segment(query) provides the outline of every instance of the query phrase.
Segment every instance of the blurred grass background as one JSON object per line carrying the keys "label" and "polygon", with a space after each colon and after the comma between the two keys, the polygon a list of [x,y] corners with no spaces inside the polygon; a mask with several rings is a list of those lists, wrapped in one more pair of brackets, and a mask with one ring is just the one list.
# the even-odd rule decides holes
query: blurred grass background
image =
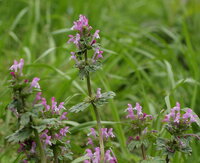
{"label": "blurred grass background", "polygon": [[[25,71],[34,76],[40,77],[43,95],[48,98],[54,96],[60,101],[73,97],[66,105],[67,108],[80,101],[85,97],[86,89],[85,81],[81,81],[77,76],[77,71],[73,66],[74,62],[69,60],[70,52],[74,48],[70,45],[67,45],[68,35],[72,32],[68,29],[72,26],[73,21],[78,19],[79,14],[85,14],[89,19],[89,23],[95,29],[101,29],[101,43],[104,50],[103,70],[99,71],[92,75],[92,84],[94,89],[101,87],[103,91],[113,90],[117,95],[114,101],[101,109],[102,120],[109,121],[123,121],[125,116],[124,111],[128,103],[140,102],[145,112],[153,114],[159,113],[163,109],[170,109],[178,100],[182,105],[182,107],[191,107],[199,116],[200,76],[200,36],[199,32],[200,26],[200,0],[125,0],[58,0],[0,0],[0,95],[0,162],[4,163],[13,162],[18,162],[16,151],[17,147],[6,143],[4,138],[12,132],[12,125],[15,121],[10,112],[6,112],[5,108],[11,99],[7,81],[9,78],[9,73],[8,69],[15,59],[24,58],[26,63]],[[126,151],[126,135],[124,134],[128,128],[122,124],[113,124],[117,137],[114,144],[114,151],[120,162],[137,162],[138,157],[136,153],[132,155]],[[86,134],[85,127],[82,132],[75,132],[71,134],[72,144],[72,151],[75,153],[74,158],[83,155]],[[200,163],[199,151],[200,149],[199,143],[194,141],[192,144],[193,148],[193,153],[190,157],[177,154],[173,160],[174,163],[181,162],[189,162]],[[70,120],[82,123],[93,120],[88,110],[81,113],[68,115]],[[154,123],[153,128],[158,130],[162,127],[158,115],[158,120]],[[148,149],[150,153],[153,157],[158,154],[154,147]],[[193,129],[196,134],[200,131],[195,125]]]}

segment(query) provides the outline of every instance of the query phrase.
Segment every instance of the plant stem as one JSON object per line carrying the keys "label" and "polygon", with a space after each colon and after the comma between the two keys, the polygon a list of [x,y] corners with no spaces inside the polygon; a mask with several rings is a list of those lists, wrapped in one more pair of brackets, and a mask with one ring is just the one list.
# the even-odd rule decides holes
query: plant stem
{"label": "plant stem", "polygon": [[[46,163],[47,162],[44,149],[43,148],[39,135],[37,130],[35,129],[33,129],[34,131],[36,142],[39,149],[39,152],[41,159],[40,163],[41,162],[42,163]],[[30,116],[30,120],[33,124],[34,126],[34,123],[32,117],[33,116]]]}
{"label": "plant stem", "polygon": [[53,147],[54,161],[54,163],[59,163],[58,160],[58,155],[57,146],[55,144]]}
{"label": "plant stem", "polygon": [[167,154],[166,159],[166,163],[169,163],[170,160]]}
{"label": "plant stem", "polygon": [[[146,160],[145,147],[143,143],[141,146],[141,148],[143,160]],[[141,138],[141,129],[139,129],[139,135]]]}
{"label": "plant stem", "polygon": [[146,160],[146,157],[144,144],[142,144],[141,147],[142,154],[143,158],[143,160]]}
{"label": "plant stem", "polygon": [[[100,162],[103,163],[104,161],[104,145],[103,136],[101,130],[101,122],[100,115],[98,109],[94,103],[92,102],[93,109],[95,113],[97,124],[98,131],[99,135],[99,140],[101,155]],[[87,83],[87,85],[88,93],[91,98],[92,96],[92,91],[91,87],[90,76],[89,71],[86,77]],[[87,54],[87,50],[85,53],[85,64],[88,64]]]}

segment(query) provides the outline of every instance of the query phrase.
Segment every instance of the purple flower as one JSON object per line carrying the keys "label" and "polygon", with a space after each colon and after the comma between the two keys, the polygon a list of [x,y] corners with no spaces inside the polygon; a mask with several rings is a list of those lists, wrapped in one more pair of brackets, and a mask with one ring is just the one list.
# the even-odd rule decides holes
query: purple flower
{"label": "purple flower", "polygon": [[25,150],[25,144],[23,143],[18,144],[20,145],[20,146],[17,151],[20,153],[20,152],[24,152]]}
{"label": "purple flower", "polygon": [[94,38],[99,39],[100,38],[99,34],[100,30],[96,30],[93,36],[93,39],[96,39]]}
{"label": "purple flower", "polygon": [[128,116],[127,114],[126,118],[130,118],[134,120],[135,116],[134,115],[133,109],[131,104],[128,104],[128,108],[124,111],[128,111]]}
{"label": "purple flower", "polygon": [[57,102],[55,101],[55,97],[52,97],[52,101],[51,99],[52,104],[51,108],[54,114],[55,113],[59,114],[59,111],[64,108],[64,102],[62,102],[58,105],[60,106],[57,106]]}
{"label": "purple flower", "polygon": [[174,106],[172,109],[171,109],[169,114],[165,115],[165,117],[163,121],[165,122],[172,123],[172,122],[178,124],[183,122],[186,123],[190,124],[194,122],[196,122],[196,118],[199,116],[193,114],[192,110],[190,109],[186,109],[188,110],[184,113],[186,114],[181,115],[180,110],[181,110],[180,105],[177,101],[175,108]]}
{"label": "purple flower", "polygon": [[96,99],[97,97],[97,99],[102,97],[101,90],[101,88],[97,88]]}
{"label": "purple flower", "polygon": [[45,107],[46,111],[49,111],[50,110],[50,106],[46,104],[48,103],[47,102],[45,98],[42,98],[42,100],[41,104]]}
{"label": "purple flower", "polygon": [[142,110],[142,105],[141,107],[139,103],[136,103],[135,109],[134,107],[133,110],[137,110],[137,115],[139,116],[143,115]]}
{"label": "purple flower", "polygon": [[90,149],[86,149],[86,156],[90,157],[91,160],[93,156],[93,155],[92,151]]}
{"label": "purple flower", "polygon": [[48,145],[52,146],[50,145],[52,145],[51,140],[51,136],[49,136],[47,135],[45,140],[45,144]]}
{"label": "purple flower", "polygon": [[[128,111],[128,116],[127,114],[126,118],[130,118],[130,119],[134,120],[138,119],[142,121],[146,120],[148,117],[150,121],[151,120],[153,119],[152,115],[147,115],[147,114],[142,112],[142,106],[138,103],[137,102],[134,108],[133,108],[131,104],[128,104],[128,108],[124,111]],[[137,114],[134,114],[134,110],[136,113]]]}
{"label": "purple flower", "polygon": [[100,161],[100,149],[101,148],[97,147],[96,146],[95,151],[93,155],[93,162],[95,163],[99,163]]}
{"label": "purple flower", "polygon": [[61,139],[61,135],[57,133],[53,136],[57,139]]}
{"label": "purple flower", "polygon": [[71,52],[71,60],[72,58],[75,62],[76,61],[77,64],[78,62],[78,61],[76,57],[76,53],[75,52]]}
{"label": "purple flower", "polygon": [[108,129],[106,128],[101,128],[101,132],[103,137],[108,138],[109,136],[107,132]]}
{"label": "purple flower", "polygon": [[92,58],[94,62],[101,58],[103,58],[103,54],[102,56],[103,52],[102,50],[101,52],[99,47],[97,47],[96,49],[95,47],[95,51],[94,54]]}
{"label": "purple flower", "polygon": [[11,70],[15,72],[15,73],[18,72],[19,69],[20,75],[22,75],[22,71],[24,64],[24,59],[20,59],[20,60],[19,64],[18,61],[14,60],[14,64],[11,66],[9,70]]}
{"label": "purple flower", "polygon": [[108,131],[108,135],[112,138],[116,137],[115,136],[113,133],[113,128],[110,128]]}
{"label": "purple flower", "polygon": [[42,100],[42,96],[41,98],[42,92],[38,92],[36,95],[35,99],[33,103],[34,104],[35,104],[39,101]]}
{"label": "purple flower", "polygon": [[28,160],[25,159],[21,161],[24,163],[28,163]]}
{"label": "purple flower", "polygon": [[66,136],[66,133],[70,131],[68,131],[69,127],[68,126],[60,129],[60,133],[62,136]]}
{"label": "purple flower", "polygon": [[48,135],[47,134],[49,130],[47,129],[45,130],[44,130],[42,134],[41,133],[40,138],[46,138]]}
{"label": "purple flower", "polygon": [[88,143],[87,141],[86,145],[93,145],[93,142],[91,138],[88,138]]}
{"label": "purple flower", "polygon": [[111,156],[111,151],[109,150],[107,150],[105,154],[105,162],[108,161],[110,163],[117,163],[117,161],[115,157]]}
{"label": "purple flower", "polygon": [[33,153],[37,152],[36,151],[36,144],[33,140],[30,152]]}
{"label": "purple flower", "polygon": [[63,112],[63,113],[60,118],[60,120],[66,120],[69,119],[65,116],[69,113],[66,112]]}
{"label": "purple flower", "polygon": [[79,46],[80,38],[80,34],[78,33],[77,32],[76,36],[71,35],[67,36],[71,39],[68,40],[68,43],[72,43],[70,42],[74,43],[78,48]]}
{"label": "purple flower", "polygon": [[90,128],[90,130],[91,132],[86,135],[89,136],[91,135],[95,137],[95,139],[97,135],[95,130],[93,129],[95,128]]}
{"label": "purple flower", "polygon": [[83,15],[81,15],[80,14],[79,19],[80,20],[74,21],[74,24],[71,29],[73,30],[77,30],[81,32],[82,32],[84,28],[91,29],[91,28],[88,23],[88,19]]}
{"label": "purple flower", "polygon": [[40,86],[38,82],[40,79],[41,78],[34,77],[36,78],[32,78],[34,79],[32,80],[30,88],[34,88],[32,87],[40,89]]}
{"label": "purple flower", "polygon": [[110,136],[112,138],[116,136],[113,134],[113,128],[108,129],[106,128],[101,128],[101,130],[103,137],[105,137],[107,140]]}

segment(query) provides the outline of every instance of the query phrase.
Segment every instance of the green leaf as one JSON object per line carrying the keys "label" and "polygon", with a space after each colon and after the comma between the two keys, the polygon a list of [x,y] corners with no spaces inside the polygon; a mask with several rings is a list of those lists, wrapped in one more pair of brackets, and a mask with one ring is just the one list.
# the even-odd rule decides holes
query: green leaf
{"label": "green leaf", "polygon": [[81,157],[80,157],[72,161],[71,163],[77,163],[85,161],[83,160],[91,159],[87,156],[83,156]]}
{"label": "green leaf", "polygon": [[83,111],[84,110],[90,106],[90,103],[86,102],[82,102],[70,108],[69,111],[72,112],[78,113],[79,111]]}
{"label": "green leaf", "polygon": [[22,115],[20,119],[20,124],[23,126],[27,125],[30,121],[30,116],[33,114],[29,112],[27,112],[23,114]]}
{"label": "green leaf", "polygon": [[113,97],[117,95],[113,92],[111,91],[107,92],[101,94],[103,95],[94,102],[97,106],[100,106],[106,103],[108,103],[108,100],[113,98],[115,98]]}
{"label": "green leaf", "polygon": [[140,141],[133,141],[135,140],[131,141],[128,145],[128,149],[131,151],[135,149],[135,148],[139,148],[143,143]]}
{"label": "green leaf", "polygon": [[24,141],[24,140],[29,138],[30,137],[32,133],[32,129],[29,127],[25,127],[16,131],[11,135],[6,137],[6,138],[8,141],[9,142],[17,143],[20,142]]}

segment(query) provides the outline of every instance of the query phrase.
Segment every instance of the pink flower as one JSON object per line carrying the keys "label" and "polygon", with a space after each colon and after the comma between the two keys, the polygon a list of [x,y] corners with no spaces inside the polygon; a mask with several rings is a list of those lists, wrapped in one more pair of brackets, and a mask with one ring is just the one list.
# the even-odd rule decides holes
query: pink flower
{"label": "pink flower", "polygon": [[[86,149],[86,156],[90,157],[91,160],[93,158],[93,154],[91,150],[90,149]],[[85,162],[84,161],[84,163],[85,163]]]}
{"label": "pink flower", "polygon": [[93,36],[93,39],[96,39],[94,38],[99,39],[100,38],[99,34],[100,30],[96,30]]}
{"label": "pink flower", "polygon": [[116,137],[115,136],[113,133],[113,128],[110,128],[108,131],[108,135],[112,138]]}
{"label": "pink flower", "polygon": [[102,136],[106,138],[107,140],[110,136],[112,138],[116,136],[113,134],[113,128],[108,129],[106,128],[101,128]]}
{"label": "pink flower", "polygon": [[57,106],[57,102],[55,101],[55,97],[52,97],[52,101],[51,99],[52,104],[51,108],[53,112],[53,113],[57,113],[58,114],[60,110],[64,108],[64,102],[62,102],[58,105],[60,106]]}
{"label": "pink flower", "polygon": [[36,95],[35,99],[33,103],[34,104],[35,104],[39,101],[42,100],[41,93],[42,95],[42,92],[38,92]]}
{"label": "pink flower", "polygon": [[101,88],[97,88],[96,98],[99,99],[97,98],[101,98],[102,94],[101,96]]}
{"label": "pink flower", "polygon": [[34,79],[32,80],[30,88],[34,88],[32,87],[40,89],[40,86],[38,82],[40,79],[41,78],[34,77],[36,78],[32,78]]}
{"label": "pink flower", "polygon": [[42,134],[41,133],[40,138],[46,138],[48,135],[47,134],[49,130],[47,129],[45,130],[44,130]]}
{"label": "pink flower", "polygon": [[76,53],[75,52],[71,52],[71,60],[72,58],[75,62],[76,61],[77,64],[78,62],[78,61],[76,57]]}
{"label": "pink flower", "polygon": [[128,104],[128,108],[125,110],[128,111],[128,115],[125,117],[128,118],[134,119],[135,118],[132,106],[131,104]]}
{"label": "pink flower", "polygon": [[20,145],[20,146],[17,151],[20,153],[20,152],[24,152],[25,150],[25,144],[23,143],[18,144]]}
{"label": "pink flower", "polygon": [[63,113],[60,118],[60,120],[66,120],[69,119],[65,116],[69,113],[66,112],[63,112]]}
{"label": "pink flower", "polygon": [[[130,119],[134,120],[138,119],[142,121],[147,120],[147,117],[150,121],[151,120],[153,119],[152,115],[147,115],[147,114],[142,112],[142,106],[138,103],[137,102],[134,108],[133,108],[131,104],[128,104],[128,108],[124,111],[128,111],[128,116],[127,114],[126,118],[130,118]],[[134,114],[134,110],[135,112],[138,114]]]}
{"label": "pink flower", "polygon": [[111,156],[111,151],[109,150],[107,150],[105,154],[105,162],[108,161],[110,163],[117,163],[117,161],[115,157]]}
{"label": "pink flower", "polygon": [[24,163],[28,163],[29,162],[25,159],[21,161]]}
{"label": "pink flower", "polygon": [[37,152],[36,151],[36,144],[33,140],[30,152],[33,153]]}
{"label": "pink flower", "polygon": [[101,132],[103,137],[108,138],[109,136],[107,132],[108,129],[106,128],[101,128]]}
{"label": "pink flower", "polygon": [[48,145],[52,146],[50,145],[52,145],[51,140],[51,136],[49,136],[47,135],[45,140],[45,144]]}
{"label": "pink flower", "polygon": [[71,39],[68,40],[68,43],[72,43],[70,42],[74,43],[78,48],[79,46],[80,38],[80,34],[78,33],[77,32],[76,36],[71,35],[67,36]]}
{"label": "pink flower", "polygon": [[60,133],[62,136],[66,136],[66,133],[70,131],[68,131],[69,127],[68,126],[60,129]]}
{"label": "pink flower", "polygon": [[103,58],[103,54],[102,56],[103,52],[102,50],[101,52],[99,47],[98,47],[96,48],[95,49],[95,50],[94,54],[92,58],[95,62],[96,61],[101,58]]}
{"label": "pink flower", "polygon": [[95,163],[99,163],[100,161],[100,148],[98,147],[95,148],[95,153],[93,155],[93,162]]}
{"label": "pink flower", "polygon": [[86,145],[93,145],[93,142],[91,138],[88,138],[88,143],[87,141]]}
{"label": "pink flower", "polygon": [[81,31],[85,28],[91,29],[91,28],[88,23],[88,19],[83,15],[81,15],[80,14],[79,19],[80,20],[74,21],[74,24],[71,29],[73,30],[77,30],[81,32],[83,32]]}
{"label": "pink flower", "polygon": [[24,64],[24,59],[20,59],[20,60],[19,64],[18,61],[14,60],[14,64],[11,66],[9,70],[11,70],[15,72],[18,72],[19,69],[20,75],[22,75],[22,71]]}
{"label": "pink flower", "polygon": [[90,128],[91,132],[86,135],[88,136],[92,135],[93,136],[96,138],[97,135],[95,130],[93,129],[95,128]]}
{"label": "pink flower", "polygon": [[54,135],[56,139],[61,139],[61,135],[60,135],[56,133],[55,135]]}
{"label": "pink flower", "polygon": [[162,121],[170,123],[173,122],[179,124],[181,122],[187,123],[189,124],[195,122],[196,122],[196,118],[199,116],[192,114],[193,113],[191,109],[187,109],[186,113],[182,115],[181,116],[180,109],[181,111],[180,105],[177,101],[175,108],[174,106],[170,111],[170,113],[166,115],[164,120]]}
{"label": "pink flower", "polygon": [[135,109],[134,107],[133,110],[137,110],[137,115],[139,116],[143,115],[142,110],[142,105],[141,107],[139,103],[136,103]]}
{"label": "pink flower", "polygon": [[42,100],[41,104],[45,107],[46,111],[49,111],[50,110],[50,106],[46,104],[48,103],[47,102],[45,98],[42,98]]}

